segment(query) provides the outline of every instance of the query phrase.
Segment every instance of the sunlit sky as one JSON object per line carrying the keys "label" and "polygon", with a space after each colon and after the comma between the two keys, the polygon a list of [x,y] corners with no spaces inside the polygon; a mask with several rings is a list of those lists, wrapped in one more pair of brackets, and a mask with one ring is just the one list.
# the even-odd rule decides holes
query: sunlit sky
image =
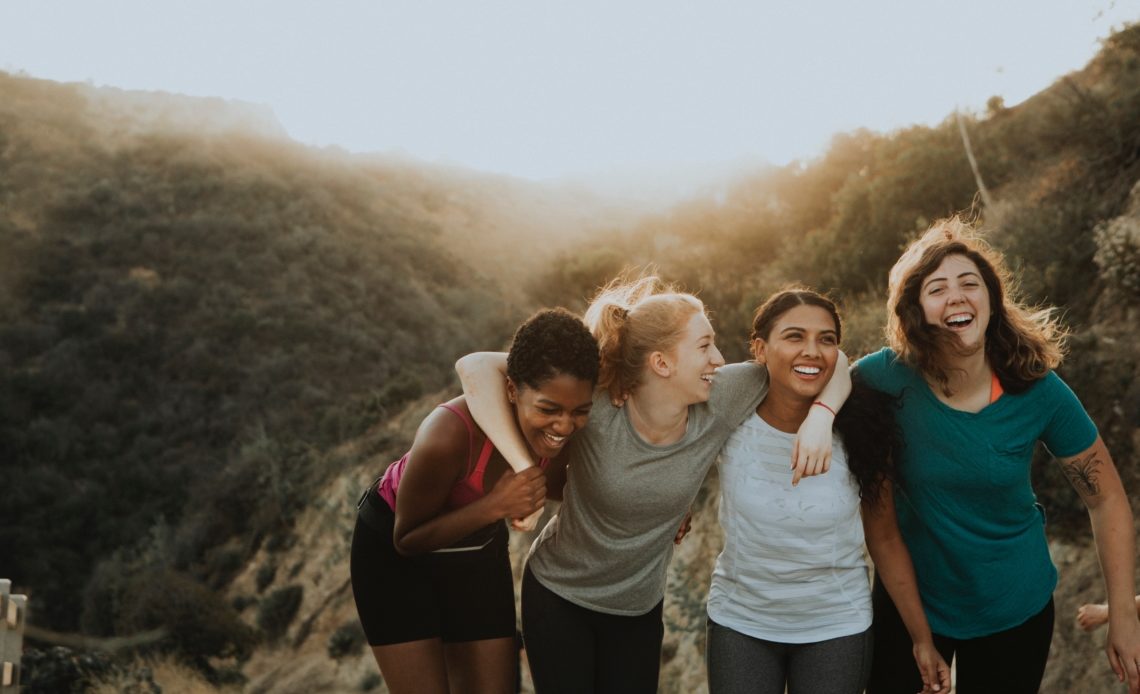
{"label": "sunlit sky", "polygon": [[1086,64],[1112,29],[1140,18],[1138,4],[1108,0],[807,1],[535,0],[327,0],[0,0],[0,70],[56,80],[241,100],[269,106],[292,138],[314,145],[336,145],[356,152],[382,152],[535,179],[624,172],[697,170],[722,163],[766,161],[777,164],[821,155],[833,134],[862,127],[883,132],[913,124],[936,124],[957,108],[982,112],[989,96],[1000,95],[1011,106]]}

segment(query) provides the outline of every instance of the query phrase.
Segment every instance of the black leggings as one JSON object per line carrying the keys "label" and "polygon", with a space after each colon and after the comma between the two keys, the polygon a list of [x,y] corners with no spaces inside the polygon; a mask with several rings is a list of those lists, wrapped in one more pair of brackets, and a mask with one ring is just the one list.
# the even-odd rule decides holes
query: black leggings
{"label": "black leggings", "polygon": [[651,694],[657,691],[663,633],[662,606],[660,602],[645,615],[624,616],[601,613],[571,603],[539,583],[528,567],[525,571],[522,584],[522,618],[524,643],[536,694],[586,694],[590,693]]}
{"label": "black leggings", "polygon": [[[956,655],[956,691],[960,694],[1037,694],[1043,676],[1052,638],[1054,619],[1054,603],[1051,597],[1045,608],[1020,625],[1004,631],[971,639],[956,639],[934,633],[934,645],[948,664]],[[880,582],[876,579],[873,591],[874,615],[873,633],[875,645],[868,694],[911,694],[922,690],[922,680],[913,658],[911,640],[893,603]]]}

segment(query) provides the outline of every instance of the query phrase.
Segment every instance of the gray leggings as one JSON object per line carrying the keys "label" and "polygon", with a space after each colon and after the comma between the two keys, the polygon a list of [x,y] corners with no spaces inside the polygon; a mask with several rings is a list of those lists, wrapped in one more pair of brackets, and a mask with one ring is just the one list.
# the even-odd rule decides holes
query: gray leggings
{"label": "gray leggings", "polygon": [[813,643],[787,644],[768,641],[748,636],[718,624],[708,619],[706,661],[710,694],[784,694],[786,685],[788,694],[857,694],[863,690],[869,674],[872,654],[872,638],[870,629],[857,634]]}

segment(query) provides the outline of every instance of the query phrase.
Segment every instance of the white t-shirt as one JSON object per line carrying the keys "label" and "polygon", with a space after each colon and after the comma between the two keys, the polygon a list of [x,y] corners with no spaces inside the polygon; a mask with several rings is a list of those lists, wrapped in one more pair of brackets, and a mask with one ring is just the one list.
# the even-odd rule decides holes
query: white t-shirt
{"label": "white t-shirt", "polygon": [[872,610],[857,483],[848,469],[845,452],[838,438],[834,439],[831,468],[827,474],[803,478],[792,488],[790,462],[794,435],[776,430],[754,413],[729,438],[718,461],[721,480],[720,521],[725,533],[725,546],[716,563],[709,592],[708,613],[713,622],[756,638],[783,643],[808,643],[860,633],[871,626]]}

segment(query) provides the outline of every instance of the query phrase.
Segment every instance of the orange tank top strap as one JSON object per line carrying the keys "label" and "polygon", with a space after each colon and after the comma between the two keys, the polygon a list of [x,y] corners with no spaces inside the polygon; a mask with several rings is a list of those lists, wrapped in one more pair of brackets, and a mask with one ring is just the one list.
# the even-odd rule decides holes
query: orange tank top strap
{"label": "orange tank top strap", "polygon": [[989,403],[995,402],[1003,395],[1004,391],[999,378],[995,371],[991,371],[991,386],[990,390]]}

